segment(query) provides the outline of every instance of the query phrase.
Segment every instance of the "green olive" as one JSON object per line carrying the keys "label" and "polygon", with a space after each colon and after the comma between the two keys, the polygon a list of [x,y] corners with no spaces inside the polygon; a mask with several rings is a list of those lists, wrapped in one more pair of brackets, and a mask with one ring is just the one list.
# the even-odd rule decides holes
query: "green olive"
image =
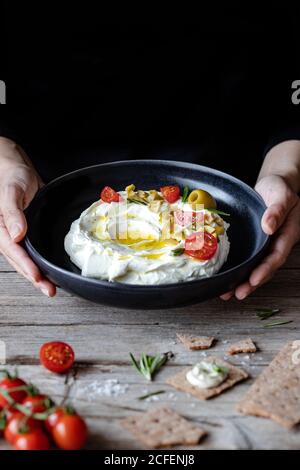
{"label": "green olive", "polygon": [[196,189],[191,192],[188,198],[188,203],[192,205],[193,208],[196,208],[197,205],[203,204],[204,208],[207,209],[216,209],[217,205],[215,200],[212,196],[211,194],[204,190],[200,189]]}

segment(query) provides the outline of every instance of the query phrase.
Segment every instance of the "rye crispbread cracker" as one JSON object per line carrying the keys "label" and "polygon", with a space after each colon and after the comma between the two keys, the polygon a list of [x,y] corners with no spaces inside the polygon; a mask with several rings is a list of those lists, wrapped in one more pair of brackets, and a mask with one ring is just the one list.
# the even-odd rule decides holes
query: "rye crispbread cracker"
{"label": "rye crispbread cracker", "polygon": [[300,342],[294,341],[285,345],[281,351],[277,354],[267,368],[260,374],[237,407],[238,411],[244,414],[265,417],[273,420],[285,427],[290,428],[300,422],[300,367],[299,346]]}
{"label": "rye crispbread cracker", "polygon": [[214,337],[202,336],[197,336],[190,334],[181,334],[177,333],[177,337],[183,344],[187,349],[192,350],[200,350],[209,349],[212,345],[214,343],[215,339]]}
{"label": "rye crispbread cracker", "polygon": [[186,378],[186,374],[191,368],[186,368],[175,375],[168,378],[166,383],[181,391],[186,392],[194,396],[199,399],[204,400],[209,399],[220,394],[224,391],[232,387],[237,383],[241,381],[246,379],[248,375],[245,371],[221,359],[216,357],[210,356],[211,357],[205,358],[205,362],[216,362],[217,364],[227,368],[229,372],[228,376],[224,382],[217,386],[212,388],[202,389],[189,383]]}
{"label": "rye crispbread cracker", "polygon": [[172,410],[166,407],[156,407],[143,414],[125,418],[120,421],[121,425],[131,433],[139,440],[148,447],[153,448],[168,447],[178,445],[196,445],[206,435],[205,431],[190,422]]}
{"label": "rye crispbread cracker", "polygon": [[252,340],[251,338],[246,338],[235,343],[230,346],[227,351],[229,355],[232,355],[242,353],[255,353],[257,350],[256,346]]}

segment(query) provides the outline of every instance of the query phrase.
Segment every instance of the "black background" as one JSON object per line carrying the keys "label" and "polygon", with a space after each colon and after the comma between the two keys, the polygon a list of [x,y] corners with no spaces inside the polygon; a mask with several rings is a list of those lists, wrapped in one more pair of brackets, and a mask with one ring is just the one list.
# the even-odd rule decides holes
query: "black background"
{"label": "black background", "polygon": [[116,8],[115,15],[108,18],[95,8],[97,3],[83,3],[78,10],[72,5],[65,11],[53,4],[43,4],[38,7],[5,2],[4,29],[2,29],[4,49],[0,78],[7,82],[7,105],[0,107],[0,133],[13,138],[25,148],[46,180],[76,168],[106,161],[133,158],[162,158],[191,161],[214,167],[235,175],[253,184],[267,148],[287,138],[300,138],[300,109],[291,102],[291,82],[300,78],[298,10],[272,7],[267,12],[261,9],[221,8],[202,9],[188,18],[145,14],[138,19],[124,15]]}

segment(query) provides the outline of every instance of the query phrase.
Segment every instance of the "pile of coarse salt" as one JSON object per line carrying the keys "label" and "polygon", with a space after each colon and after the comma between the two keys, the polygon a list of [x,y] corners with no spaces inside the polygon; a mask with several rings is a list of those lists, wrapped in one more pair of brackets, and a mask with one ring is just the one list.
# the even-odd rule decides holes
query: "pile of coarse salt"
{"label": "pile of coarse salt", "polygon": [[122,384],[116,379],[110,379],[102,381],[96,380],[92,382],[86,386],[80,386],[76,391],[76,397],[78,398],[83,397],[91,402],[95,398],[104,396],[109,397],[115,397],[126,393],[129,387],[129,384]]}

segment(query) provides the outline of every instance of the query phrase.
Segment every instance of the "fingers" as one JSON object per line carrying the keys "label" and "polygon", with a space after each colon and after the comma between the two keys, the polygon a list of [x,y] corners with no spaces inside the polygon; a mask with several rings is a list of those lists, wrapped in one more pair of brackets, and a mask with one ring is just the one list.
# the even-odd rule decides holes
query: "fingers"
{"label": "fingers", "polygon": [[220,298],[225,301],[227,301],[231,299],[234,293],[234,291],[230,291],[228,292],[227,292],[221,295]]}
{"label": "fingers", "polygon": [[30,281],[46,295],[50,297],[55,296],[56,288],[52,283],[43,278],[38,268],[29,257],[23,248],[12,240],[7,230],[2,216],[0,216],[0,250],[8,261],[16,270]]}
{"label": "fingers", "polygon": [[270,253],[253,272],[250,277],[250,284],[254,287],[259,285],[269,276],[284,264],[289,254],[295,243],[299,240],[300,232],[300,203],[291,211],[284,226],[278,234],[271,247]]}
{"label": "fingers", "polygon": [[[262,218],[261,225],[263,230],[266,234],[271,235],[275,233],[281,226],[285,220],[290,211],[295,207],[298,202],[298,196],[286,187],[282,192],[284,193],[273,198],[273,203],[269,205],[264,214]],[[280,192],[280,190],[277,191]]]}
{"label": "fingers", "polygon": [[283,218],[285,213],[282,204],[273,204],[268,208],[267,208],[263,215],[261,223],[262,227],[263,230],[266,234],[271,235],[276,231],[281,224],[284,219]]}
{"label": "fingers", "polygon": [[24,191],[21,187],[16,184],[10,184],[6,185],[3,185],[1,191],[1,210],[3,217],[5,225],[7,229],[12,240],[16,242],[20,241],[25,235],[27,229],[27,225],[25,217],[23,213]]}
{"label": "fingers", "polygon": [[272,244],[270,253],[252,273],[248,281],[237,287],[235,291],[235,295],[237,299],[242,300],[252,293],[257,287],[262,285],[270,280],[278,269],[284,264],[291,250],[300,237],[300,203],[298,202],[296,206],[292,209],[287,218],[284,225],[279,231],[277,237]]}
{"label": "fingers", "polygon": [[273,234],[278,230],[285,220],[289,212],[294,208],[298,201],[298,198],[294,195],[292,195],[283,201],[283,202],[271,204],[266,210],[262,218],[261,224],[264,232],[269,235]]}
{"label": "fingers", "polygon": [[[236,288],[235,293],[235,295],[238,300],[242,300],[244,299],[257,289],[258,286],[254,286],[248,281],[247,281]],[[274,273],[273,273],[266,278],[259,284],[262,285],[267,282],[273,277]]]}

